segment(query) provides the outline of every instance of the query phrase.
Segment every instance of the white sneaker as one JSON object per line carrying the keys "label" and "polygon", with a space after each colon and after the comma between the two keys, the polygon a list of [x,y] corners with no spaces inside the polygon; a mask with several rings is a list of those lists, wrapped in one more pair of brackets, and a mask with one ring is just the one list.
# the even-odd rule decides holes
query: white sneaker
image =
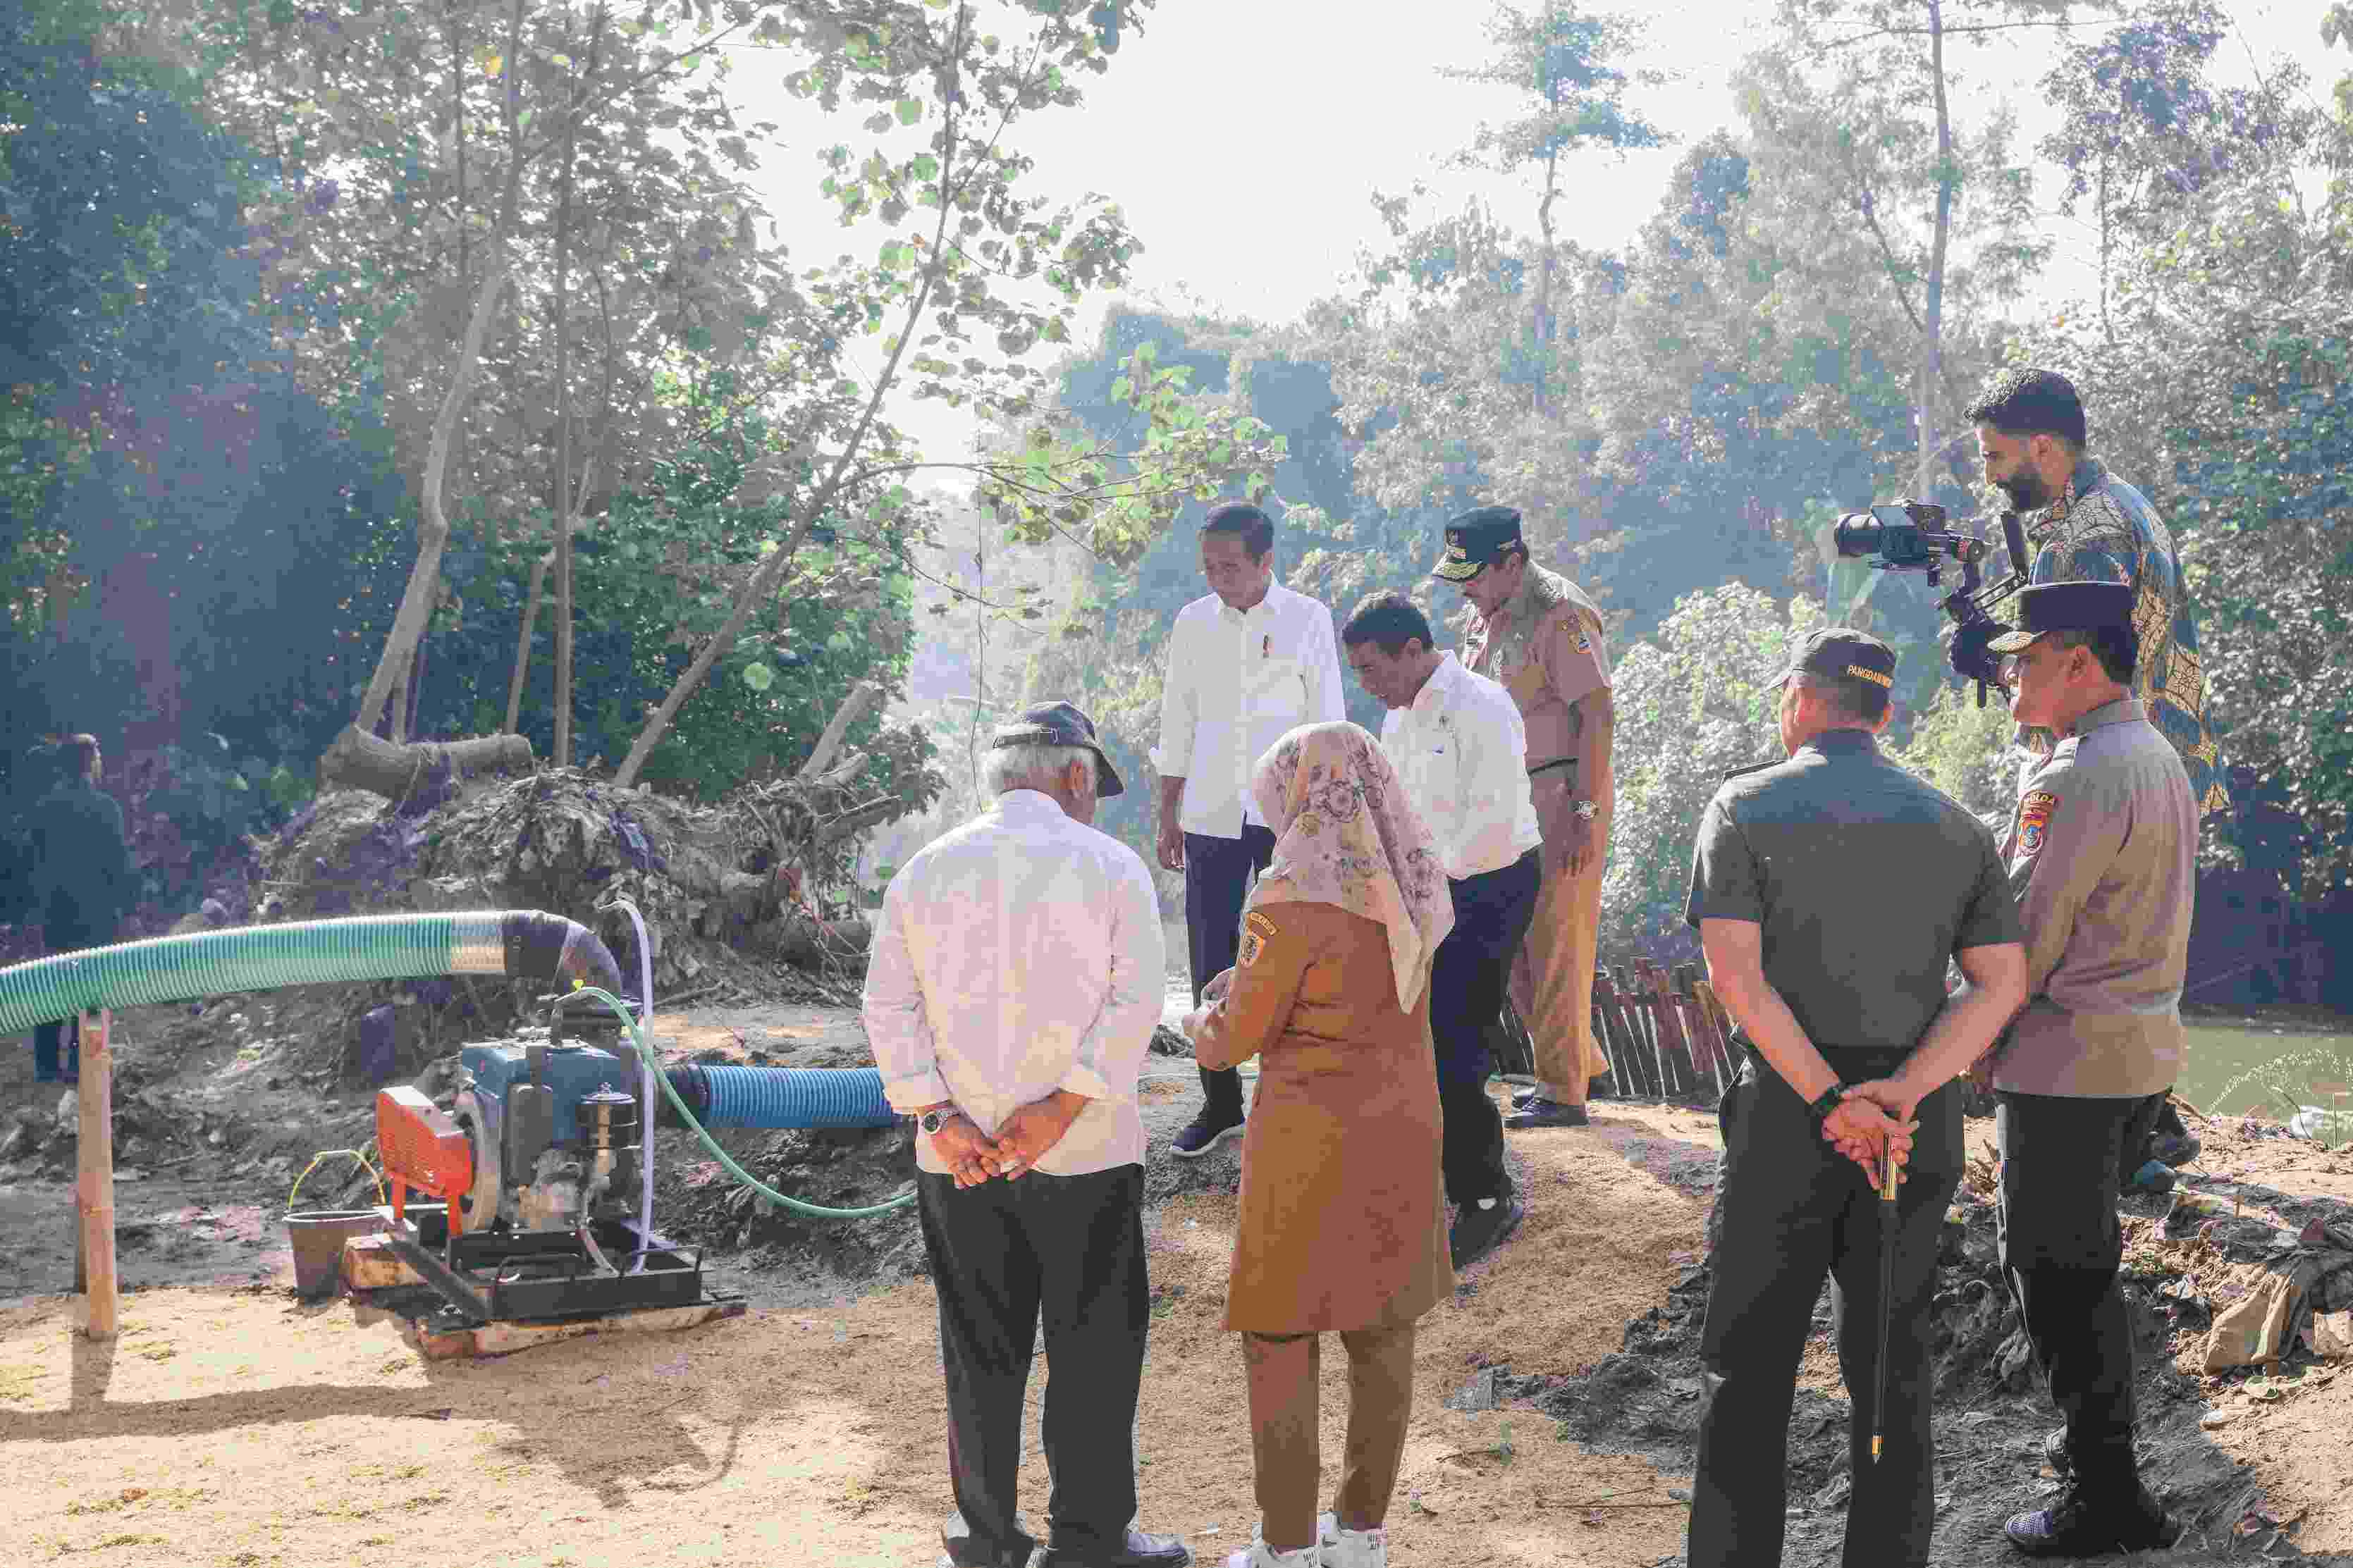
{"label": "white sneaker", "polygon": [[1226,1561],[1226,1568],[1319,1568],[1319,1546],[1314,1545],[1285,1552],[1272,1551],[1261,1537],[1247,1550],[1232,1553]]}
{"label": "white sneaker", "polygon": [[1386,1529],[1345,1531],[1338,1528],[1335,1514],[1327,1511],[1318,1517],[1320,1568],[1388,1568]]}

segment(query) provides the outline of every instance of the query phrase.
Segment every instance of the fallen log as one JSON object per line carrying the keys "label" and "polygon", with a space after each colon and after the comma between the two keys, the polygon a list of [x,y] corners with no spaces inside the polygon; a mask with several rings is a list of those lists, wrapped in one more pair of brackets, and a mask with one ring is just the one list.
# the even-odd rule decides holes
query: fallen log
{"label": "fallen log", "polygon": [[363,788],[397,803],[446,769],[455,777],[494,771],[528,770],[534,761],[528,738],[512,733],[445,742],[432,742],[397,745],[353,726],[346,726],[318,762],[317,773],[321,792],[335,788]]}

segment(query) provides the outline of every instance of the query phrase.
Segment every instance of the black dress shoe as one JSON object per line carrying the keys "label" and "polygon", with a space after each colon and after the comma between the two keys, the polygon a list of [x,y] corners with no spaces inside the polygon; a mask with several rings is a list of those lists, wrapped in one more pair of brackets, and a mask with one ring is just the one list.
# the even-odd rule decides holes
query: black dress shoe
{"label": "black dress shoe", "polygon": [[1590,1123],[1586,1107],[1556,1101],[1539,1095],[1522,1102],[1515,1101],[1514,1110],[1504,1116],[1503,1122],[1507,1129],[1517,1130],[1585,1126]]}
{"label": "black dress shoe", "polygon": [[1450,1234],[1450,1250],[1452,1268],[1459,1272],[1493,1250],[1513,1232],[1526,1215],[1525,1203],[1514,1194],[1506,1194],[1483,1209],[1475,1203],[1463,1204]]}
{"label": "black dress shoe", "polygon": [[1179,1537],[1156,1535],[1131,1528],[1127,1531],[1124,1548],[1090,1553],[1050,1545],[1037,1560],[1036,1568],[1189,1568],[1194,1557]]}
{"label": "black dress shoe", "polygon": [[939,1568],[1028,1568],[1038,1544],[1026,1527],[1026,1521],[1017,1514],[1009,1539],[986,1541],[976,1538],[960,1512],[952,1515],[944,1522],[940,1533],[944,1552],[938,1561]]}
{"label": "black dress shoe", "polygon": [[2182,1534],[2182,1527],[2145,1487],[2136,1482],[2130,1494],[2109,1493],[2104,1500],[2073,1480],[2058,1502],[2050,1508],[2012,1517],[2004,1527],[2005,1537],[2015,1549],[2034,1557],[2085,1557],[2171,1546]]}
{"label": "black dress shoe", "polygon": [[1172,1143],[1172,1152],[1182,1158],[1198,1158],[1227,1139],[1240,1136],[1244,1130],[1244,1120],[1240,1114],[1229,1119],[1213,1115],[1205,1110],[1179,1131]]}

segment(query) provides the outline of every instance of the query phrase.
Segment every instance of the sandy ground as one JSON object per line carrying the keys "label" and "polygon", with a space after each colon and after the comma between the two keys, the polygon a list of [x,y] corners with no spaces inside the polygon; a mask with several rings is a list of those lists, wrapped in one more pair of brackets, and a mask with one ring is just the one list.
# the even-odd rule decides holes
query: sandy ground
{"label": "sandy ground", "polygon": [[[948,1505],[933,1293],[923,1280],[666,1335],[580,1340],[482,1363],[425,1363],[385,1323],[361,1325],[347,1304],[303,1305],[286,1290],[281,1166],[267,1163],[236,1176],[163,1170],[121,1189],[124,1222],[149,1238],[125,1253],[124,1331],[111,1345],[79,1341],[58,1268],[70,1267],[70,1192],[37,1168],[1,1175],[0,1329],[0,1549],[12,1563],[100,1553],[104,1563],[316,1564],[421,1550],[449,1564],[601,1564],[641,1556],[704,1563],[931,1564]],[[1399,1565],[1653,1565],[1680,1551],[1688,1477],[1558,1440],[1554,1422],[1528,1405],[1465,1415],[1442,1404],[1482,1366],[1507,1362],[1514,1374],[1571,1373],[1620,1348],[1625,1323],[1658,1304],[1702,1245],[1700,1187],[1715,1149],[1713,1119],[1685,1110],[1605,1104],[1591,1129],[1513,1135],[1533,1204],[1526,1227],[1423,1323],[1412,1432],[1390,1524]],[[1213,1176],[1146,1216],[1156,1306],[1138,1432],[1143,1525],[1186,1534],[1205,1563],[1249,1542],[1254,1518],[1240,1352],[1219,1320],[1235,1205]],[[2294,1379],[2210,1379],[2216,1443],[2242,1460],[2304,1553],[2353,1552],[2352,1377],[2325,1367]],[[2209,1175],[2353,1198],[2353,1158],[2241,1132],[2235,1121],[2203,1127]],[[662,1030],[681,1044],[847,1046],[855,1024],[813,1008],[672,1014]],[[1181,1080],[1148,1091],[1155,1163],[1193,1095]],[[1345,1406],[1338,1354],[1326,1356],[1326,1462],[1336,1457]],[[1048,1479],[1035,1443],[1035,1386],[1023,1494],[1033,1521],[1043,1515]],[[1839,1393],[1834,1361],[1817,1344],[1807,1381]],[[349,1114],[341,1101],[322,1103],[322,1126]]]}
{"label": "sandy ground", "polygon": [[[387,1324],[359,1327],[348,1305],[301,1306],[279,1289],[148,1290],[128,1298],[120,1341],[94,1346],[72,1335],[70,1301],[55,1297],[0,1313],[0,1441],[13,1458],[0,1543],[12,1560],[47,1561],[103,1549],[108,1563],[318,1563],[428,1539],[439,1562],[547,1565],[611,1562],[649,1549],[670,1562],[898,1563],[930,1562],[946,1507],[934,1297],[915,1282],[835,1309],[775,1310],[673,1335],[579,1341],[472,1364],[423,1363]],[[1571,1370],[1617,1348],[1623,1322],[1660,1298],[1699,1238],[1699,1206],[1624,1162],[1597,1131],[1526,1140],[1535,1210],[1524,1232],[1427,1321],[1418,1353],[1419,1398],[1393,1521],[1398,1561],[1461,1564],[1651,1563],[1678,1547],[1683,1510],[1647,1463],[1585,1455],[1532,1411],[1458,1415],[1439,1402],[1499,1352],[1519,1371]],[[1247,1543],[1254,1518],[1240,1353],[1218,1323],[1232,1235],[1232,1198],[1199,1194],[1164,1205],[1150,1228],[1156,1311],[1138,1434],[1144,1523],[1186,1533],[1201,1553]],[[1336,1453],[1343,1409],[1335,1356],[1327,1360],[1326,1443]],[[1048,1481],[1032,1431],[1023,1493],[1040,1514]],[[1618,1131],[1646,1137],[1699,1119],[1650,1110]]]}

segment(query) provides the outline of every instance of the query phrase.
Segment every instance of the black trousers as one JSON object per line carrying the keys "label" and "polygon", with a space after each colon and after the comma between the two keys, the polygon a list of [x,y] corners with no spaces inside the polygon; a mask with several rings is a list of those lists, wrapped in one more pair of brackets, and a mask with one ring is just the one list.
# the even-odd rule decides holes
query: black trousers
{"label": "black trousers", "polygon": [[[1268,867],[1276,839],[1268,827],[1245,824],[1240,838],[1185,834],[1186,910],[1194,1001],[1198,1006],[1203,987],[1219,973],[1234,966],[1238,953],[1240,916],[1251,876]],[[1219,1121],[1240,1121],[1243,1114],[1241,1079],[1237,1069],[1199,1069],[1206,1101],[1203,1114]]]}
{"label": "black trousers", "polygon": [[[62,1020],[37,1025],[34,1038],[36,1079],[39,1081],[76,1081],[79,1072],[79,1020]],[[44,947],[52,955],[106,944],[95,928],[79,920],[66,921],[52,920],[44,924]]]}
{"label": "black trousers", "polygon": [[1450,882],[1455,925],[1434,956],[1430,986],[1430,1016],[1442,1120],[1442,1167],[1448,1198],[1458,1205],[1508,1194],[1513,1186],[1504,1166],[1501,1115],[1485,1089],[1512,958],[1526,933],[1541,883],[1541,852],[1533,848],[1509,867]]}
{"label": "black trousers", "polygon": [[1052,1546],[1084,1557],[1121,1550],[1137,1506],[1132,1443],[1150,1309],[1141,1208],[1143,1167],[1131,1165],[1070,1178],[1036,1173],[960,1190],[949,1175],[918,1174],[918,1211],[937,1297],[948,1410],[948,1457],[957,1515],[946,1532],[949,1552],[961,1564],[1022,1562],[1033,1543],[1016,1513],[1023,1404],[1040,1318],[1050,1371],[1044,1399],[1042,1438],[1052,1484],[1048,1511]]}
{"label": "black trousers", "polygon": [[[1953,1085],[1931,1094],[1918,1108],[1919,1128],[1897,1200],[1883,1453],[1874,1465],[1870,1453],[1879,1366],[1881,1204],[1865,1172],[1827,1143],[1794,1089],[1753,1055],[1724,1098],[1728,1158],[1717,1198],[1723,1224],[1711,1256],[1712,1281],[1704,1324],[1703,1405],[1688,1547],[1689,1568],[1778,1568],[1783,1550],[1787,1442],[1799,1366],[1824,1276],[1829,1275],[1841,1371],[1852,1402],[1850,1456],[1853,1479],[1842,1557],[1846,1568],[1922,1568],[1928,1562],[1935,1513],[1935,1451],[1931,1415],[1934,1293],[1940,1226],[1963,1170],[1962,1096]],[[1889,1076],[1909,1050],[1824,1047],[1825,1059],[1850,1083]]]}
{"label": "black trousers", "polygon": [[2004,1093],[1996,1096],[2000,1160],[1999,1232],[2000,1261],[2034,1352],[2065,1425],[2073,1473],[2088,1490],[2129,1498],[2137,1483],[2134,1456],[2134,1348],[2126,1310],[2117,1283],[2123,1241],[2117,1212],[2119,1162],[2128,1138],[2145,1135],[2163,1096],[2098,1099]]}

